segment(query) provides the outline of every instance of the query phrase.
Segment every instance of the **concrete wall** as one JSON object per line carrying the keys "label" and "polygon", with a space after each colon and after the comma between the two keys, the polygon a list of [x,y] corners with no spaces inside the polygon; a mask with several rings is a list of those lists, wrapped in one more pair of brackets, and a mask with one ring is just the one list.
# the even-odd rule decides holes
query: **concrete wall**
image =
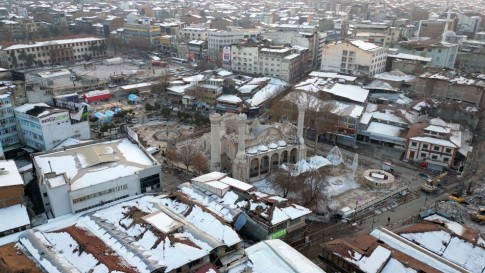
{"label": "concrete wall", "polygon": [[54,217],[58,217],[62,215],[68,214],[72,212],[71,203],[68,193],[69,189],[68,184],[52,188],[46,187],[46,193],[47,191],[48,198],[50,205],[46,205],[44,202],[46,211],[52,210]]}
{"label": "concrete wall", "polygon": [[[72,204],[72,212],[78,211],[87,208],[99,205],[103,203],[107,202],[125,195],[132,196],[140,193],[140,191],[138,175],[134,174],[134,175],[123,177],[117,179],[94,185],[74,191],[69,192],[66,196],[68,196],[69,198],[70,207]],[[72,202],[73,199],[85,196],[92,194],[99,193],[122,185],[127,185],[126,189],[115,191],[92,198],[81,202],[75,203]]]}

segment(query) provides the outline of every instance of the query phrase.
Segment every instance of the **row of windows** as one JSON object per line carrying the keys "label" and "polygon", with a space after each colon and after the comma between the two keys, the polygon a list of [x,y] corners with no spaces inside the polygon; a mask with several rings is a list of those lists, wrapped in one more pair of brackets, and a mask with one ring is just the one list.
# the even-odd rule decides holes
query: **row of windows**
{"label": "row of windows", "polygon": [[0,106],[4,105],[8,105],[12,103],[11,102],[10,98],[5,98],[7,99],[1,99],[0,102]]}
{"label": "row of windows", "polygon": [[[428,156],[426,153],[420,153],[420,157],[424,159],[429,158],[430,158],[433,160],[438,160],[438,156],[436,155],[432,155],[429,157]],[[442,161],[446,163],[448,163],[450,160],[450,158],[448,157],[443,157]]]}
{"label": "row of windows", "polygon": [[36,47],[21,49],[16,49],[15,51],[16,53],[20,53],[23,49],[24,50],[27,52],[31,52],[47,50],[53,49],[70,48],[74,46],[88,46],[92,44],[96,44],[96,42],[82,42],[78,43],[68,44],[58,45],[40,46]]}
{"label": "row of windows", "polygon": [[3,139],[2,138],[1,142],[3,146],[6,146],[6,144],[16,142],[18,141],[18,137],[7,137]]}
{"label": "row of windows", "polygon": [[0,125],[5,125],[10,123],[14,123],[15,122],[15,118],[13,117],[8,118],[0,119]]}
{"label": "row of windows", "polygon": [[22,125],[28,127],[34,128],[40,130],[41,130],[41,126],[35,123],[20,119],[19,122]]}
{"label": "row of windows", "polygon": [[73,204],[75,204],[81,202],[98,197],[104,195],[120,191],[125,190],[128,188],[127,184],[126,184],[119,186],[102,191],[91,194],[73,199]]}
{"label": "row of windows", "polygon": [[88,210],[92,208],[98,207],[99,206],[105,203],[108,203],[125,198],[129,196],[130,195],[124,195],[122,196],[117,198],[111,199],[100,204],[96,204],[91,206],[86,207],[82,209],[74,211],[74,213],[76,213]]}
{"label": "row of windows", "polygon": [[12,127],[7,128],[3,129],[0,129],[0,135],[2,135],[12,133],[17,132],[17,128],[14,126]]}
{"label": "row of windows", "polygon": [[11,113],[13,113],[13,108],[6,108],[8,109],[0,110],[0,116]]}

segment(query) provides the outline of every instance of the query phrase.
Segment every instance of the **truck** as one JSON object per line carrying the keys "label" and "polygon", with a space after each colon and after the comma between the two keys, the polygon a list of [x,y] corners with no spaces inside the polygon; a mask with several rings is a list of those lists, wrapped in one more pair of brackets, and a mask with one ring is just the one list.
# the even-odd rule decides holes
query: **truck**
{"label": "truck", "polygon": [[445,172],[441,174],[432,179],[428,179],[421,187],[422,190],[428,193],[434,193],[438,189],[437,185],[441,182],[442,179],[448,175],[448,174],[449,173]]}
{"label": "truck", "polygon": [[151,63],[153,66],[167,67],[169,65],[165,62],[160,60],[152,60]]}
{"label": "truck", "polygon": [[350,208],[351,207],[346,206],[344,207],[343,207],[338,210],[337,209],[336,216],[337,218],[342,219],[348,218],[353,216],[355,212],[355,210]]}
{"label": "truck", "polygon": [[483,224],[485,224],[485,206],[481,207],[480,207],[475,211],[470,212],[470,218],[474,221]]}

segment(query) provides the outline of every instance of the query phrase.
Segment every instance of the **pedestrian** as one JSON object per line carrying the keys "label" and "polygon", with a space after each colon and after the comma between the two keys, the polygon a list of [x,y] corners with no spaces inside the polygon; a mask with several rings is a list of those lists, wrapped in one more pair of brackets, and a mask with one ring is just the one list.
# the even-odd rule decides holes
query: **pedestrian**
{"label": "pedestrian", "polygon": [[390,217],[388,217],[388,225],[390,222]]}

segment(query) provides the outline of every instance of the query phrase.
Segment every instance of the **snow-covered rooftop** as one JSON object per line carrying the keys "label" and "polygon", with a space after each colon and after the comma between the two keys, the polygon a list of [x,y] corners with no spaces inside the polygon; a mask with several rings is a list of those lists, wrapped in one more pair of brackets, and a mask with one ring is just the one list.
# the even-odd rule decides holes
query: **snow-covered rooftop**
{"label": "snow-covered rooftop", "polygon": [[43,46],[60,45],[85,42],[100,41],[104,39],[92,37],[87,37],[89,38],[77,38],[71,39],[55,40],[40,42],[35,42],[28,44],[18,44],[10,46],[4,49],[5,50],[23,49],[28,48],[39,47]]}
{"label": "snow-covered rooftop", "polygon": [[3,208],[0,209],[0,219],[2,219],[0,222],[0,233],[9,230],[25,226],[30,224],[30,220],[28,215],[26,206],[19,204]]}
{"label": "snow-covered rooftop", "polygon": [[260,242],[246,249],[246,252],[250,260],[248,267],[252,269],[252,272],[261,272],[296,273],[326,273],[311,261],[296,250],[282,241],[277,239],[273,240],[268,240]]}
{"label": "snow-covered rooftop", "polygon": [[230,247],[242,242],[236,232],[228,225],[222,222],[196,204],[187,204],[166,196],[146,196],[114,205],[80,217],[74,225],[66,228],[50,230],[30,230],[20,237],[20,243],[47,272],[152,272],[158,269],[162,272],[170,272],[190,263],[209,256],[216,247],[225,246]]}
{"label": "snow-covered rooftop", "polygon": [[340,97],[362,103],[365,102],[369,93],[369,90],[359,87],[361,86],[352,85],[348,85],[337,83],[334,86],[329,89],[324,90],[324,91]]}
{"label": "snow-covered rooftop", "polygon": [[58,174],[65,173],[66,177],[70,182],[69,185],[72,191],[80,189],[122,177],[133,175],[138,171],[152,166],[158,164],[149,157],[143,149],[132,143],[126,138],[121,140],[109,141],[70,148],[60,151],[56,151],[35,156],[33,160],[43,176],[52,171]]}
{"label": "snow-covered rooftop", "polygon": [[0,189],[3,187],[11,186],[22,185],[24,184],[14,161],[13,160],[9,160],[7,161],[0,161]]}

